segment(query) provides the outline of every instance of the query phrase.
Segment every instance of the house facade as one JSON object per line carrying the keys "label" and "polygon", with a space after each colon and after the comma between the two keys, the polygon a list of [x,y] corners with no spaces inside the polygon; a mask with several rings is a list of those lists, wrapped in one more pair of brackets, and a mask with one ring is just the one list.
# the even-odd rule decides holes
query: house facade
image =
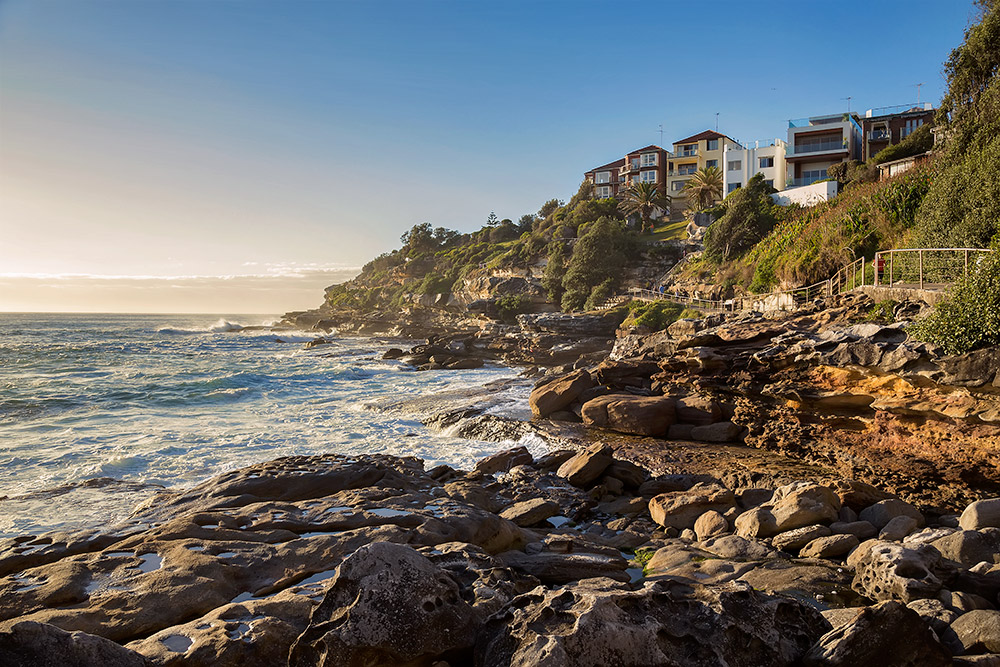
{"label": "house facade", "polygon": [[783,140],[775,138],[769,141],[755,141],[752,147],[727,146],[724,150],[723,189],[724,196],[744,186],[756,174],[761,173],[765,181],[777,190],[784,190],[786,182],[786,162],[785,158],[786,144]]}
{"label": "house facade", "polygon": [[584,179],[594,184],[594,197],[598,198],[619,197],[620,193],[634,183],[647,182],[660,184],[663,193],[662,184],[666,182],[667,166],[669,162],[670,152],[656,145],[651,145],[629,152],[624,158],[585,172]]}
{"label": "house facade", "polygon": [[625,159],[620,159],[613,162],[595,168],[585,173],[584,179],[594,185],[593,195],[595,198],[602,199],[614,197],[618,197],[619,191],[624,188],[622,184],[623,180],[620,174],[620,169],[625,163]]}
{"label": "house facade", "polygon": [[863,134],[863,160],[868,160],[888,146],[898,144],[923,124],[932,124],[935,112],[930,102],[919,106],[869,109],[861,119]]}
{"label": "house facade", "polygon": [[686,207],[687,203],[684,191],[685,184],[698,169],[715,166],[725,173],[726,165],[724,161],[724,155],[727,148],[743,148],[738,142],[727,136],[718,132],[707,130],[673,143],[673,152],[669,162],[666,175],[667,189],[666,194],[672,196],[671,215],[680,214]]}
{"label": "house facade", "polygon": [[787,143],[785,149],[786,171],[786,188],[808,185],[827,178],[827,169],[832,165],[854,159],[861,159],[863,152],[862,129],[856,117],[850,113],[817,116],[789,121]]}

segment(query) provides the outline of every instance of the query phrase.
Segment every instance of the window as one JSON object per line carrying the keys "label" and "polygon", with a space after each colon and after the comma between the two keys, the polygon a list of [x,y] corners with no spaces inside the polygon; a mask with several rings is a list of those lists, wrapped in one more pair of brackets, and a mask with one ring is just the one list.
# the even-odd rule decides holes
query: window
{"label": "window", "polygon": [[646,183],[657,183],[657,171],[641,171],[640,174],[640,181]]}
{"label": "window", "polygon": [[697,144],[687,144],[685,145],[678,145],[677,152],[679,156],[691,156],[697,154]]}
{"label": "window", "polygon": [[741,188],[741,183],[737,182],[735,183],[730,183],[728,186],[727,193],[731,193],[736,190]]}
{"label": "window", "polygon": [[729,171],[737,171],[742,169],[742,160],[735,160],[733,161],[729,161],[727,167]]}
{"label": "window", "polygon": [[826,179],[828,175],[826,169],[820,169],[816,170],[804,170],[802,173],[802,179],[806,184],[810,184],[815,181]]}
{"label": "window", "polygon": [[774,166],[774,157],[760,157],[759,160],[759,168],[763,169],[764,168],[770,168]]}
{"label": "window", "polygon": [[923,124],[923,119],[910,119],[905,121],[905,125],[902,129],[900,135],[901,139],[906,137],[913,132],[919,127]]}
{"label": "window", "polygon": [[649,153],[641,155],[641,166],[657,166],[657,157],[658,157],[656,153]]}
{"label": "window", "polygon": [[770,187],[773,188],[774,186],[774,180],[772,179],[765,179],[765,183]]}
{"label": "window", "polygon": [[612,188],[609,186],[603,186],[596,188],[597,197],[603,199],[610,198],[612,195]]}
{"label": "window", "polygon": [[711,151],[718,150],[719,144],[719,139],[708,139],[707,142],[707,150]]}
{"label": "window", "polygon": [[603,172],[598,172],[596,176],[596,183],[601,184],[610,183],[610,172],[605,171]]}
{"label": "window", "polygon": [[683,190],[683,189],[687,181],[676,181],[672,183],[671,188],[672,191],[677,192]]}
{"label": "window", "polygon": [[713,167],[718,168],[718,160],[707,160],[706,163],[706,168],[708,168]]}
{"label": "window", "polygon": [[697,170],[697,164],[690,164],[688,165],[680,165],[677,170],[677,175],[690,175],[694,174]]}

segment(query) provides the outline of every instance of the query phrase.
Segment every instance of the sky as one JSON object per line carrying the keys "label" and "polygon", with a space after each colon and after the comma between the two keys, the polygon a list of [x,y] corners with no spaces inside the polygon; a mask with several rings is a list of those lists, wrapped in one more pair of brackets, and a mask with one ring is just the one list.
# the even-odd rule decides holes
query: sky
{"label": "sky", "polygon": [[739,141],[785,137],[790,118],[916,102],[939,102],[945,88],[941,65],[976,14],[967,0],[870,0],[861,11],[852,3],[729,0],[637,2],[547,0],[474,1],[0,0],[0,311],[279,313],[319,306],[325,286],[348,279],[370,258],[399,246],[399,235],[422,221],[466,232],[481,227],[491,212],[515,220],[552,198],[567,199],[577,190],[584,172],[651,143],[666,144],[714,126]]}

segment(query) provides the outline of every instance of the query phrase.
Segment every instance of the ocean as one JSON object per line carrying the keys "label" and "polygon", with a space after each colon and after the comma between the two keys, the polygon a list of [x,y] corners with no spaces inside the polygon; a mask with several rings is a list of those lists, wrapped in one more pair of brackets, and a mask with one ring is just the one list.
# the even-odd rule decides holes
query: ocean
{"label": "ocean", "polygon": [[[528,381],[516,379],[517,369],[497,367],[457,371],[416,371],[400,362],[380,359],[386,348],[413,345],[412,341],[365,338],[335,338],[331,344],[304,348],[316,333],[271,329],[273,319],[259,316],[35,314],[0,314],[0,538],[58,530],[88,530],[127,519],[132,507],[160,487],[187,487],[221,472],[282,456],[329,453],[383,453],[424,458],[428,467],[441,463],[468,468],[479,458],[514,444],[470,441],[427,429],[420,420],[426,415],[406,408],[405,399],[448,393],[453,395],[490,393],[483,386],[502,386],[488,410],[517,417],[527,416]],[[544,450],[542,443],[530,442],[532,449]]]}

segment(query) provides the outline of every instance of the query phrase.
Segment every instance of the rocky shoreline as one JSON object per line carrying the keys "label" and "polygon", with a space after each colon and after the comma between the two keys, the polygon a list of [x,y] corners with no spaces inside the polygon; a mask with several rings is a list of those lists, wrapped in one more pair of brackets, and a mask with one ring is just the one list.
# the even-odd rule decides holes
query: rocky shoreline
{"label": "rocky shoreline", "polygon": [[[131,522],[99,531],[17,538],[0,542],[0,664],[21,665],[705,665],[1000,665],[1000,421],[996,349],[953,358],[907,339],[902,324],[865,323],[872,301],[856,295],[813,303],[793,313],[729,315],[678,321],[662,332],[617,330],[613,316],[522,315],[518,324],[430,330],[427,343],[389,354],[417,368],[468,368],[489,361],[519,362],[535,381],[530,422],[496,415],[483,397],[436,398],[427,425],[473,439],[503,442],[538,436],[553,449],[537,459],[522,446],[484,459],[470,472],[441,466],[427,471],[419,459],[336,455],[285,458],[227,473],[187,490],[158,493],[138,508]],[[902,304],[895,313],[901,321],[917,304]],[[386,321],[380,333],[404,333]]]}

